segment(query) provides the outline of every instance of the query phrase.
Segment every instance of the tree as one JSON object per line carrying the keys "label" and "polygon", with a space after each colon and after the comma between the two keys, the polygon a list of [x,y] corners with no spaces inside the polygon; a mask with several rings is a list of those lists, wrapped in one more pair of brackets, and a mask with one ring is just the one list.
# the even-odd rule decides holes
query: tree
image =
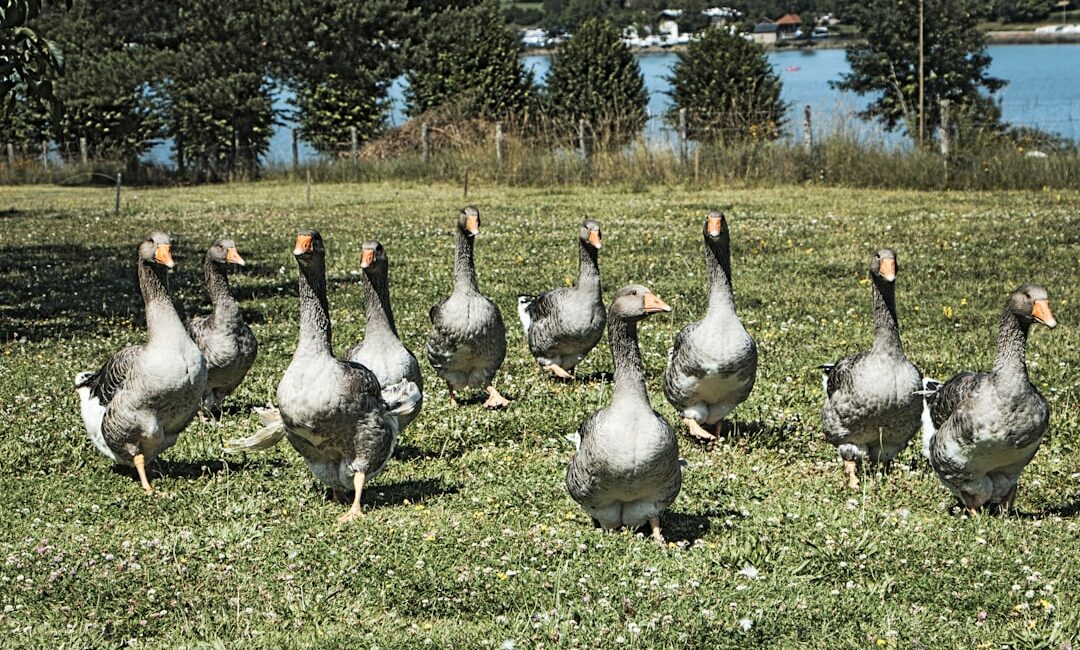
{"label": "tree", "polygon": [[389,88],[402,69],[401,45],[409,40],[408,30],[417,12],[408,10],[405,0],[371,0],[359,3],[352,0],[321,0],[305,2],[294,0],[288,13],[290,19],[280,37],[288,50],[283,73],[294,91],[300,129],[304,139],[323,152],[331,152],[348,139],[351,128],[356,128],[359,140],[363,142],[377,135],[383,130],[390,105]]}
{"label": "tree", "polygon": [[552,115],[556,120],[573,123],[582,118],[588,120],[594,130],[602,131],[618,140],[636,135],[645,124],[648,95],[638,63],[633,54],[623,42],[617,29],[609,23],[594,19],[585,22],[556,52],[548,76],[548,98]]}
{"label": "tree", "polygon": [[[847,58],[852,70],[832,85],[840,89],[879,96],[859,115],[865,119],[877,119],[890,131],[901,126],[914,140],[919,138],[919,13],[917,0],[870,0],[851,8],[854,21],[867,41],[847,49]],[[932,133],[941,123],[940,103],[944,99],[951,100],[959,113],[963,113],[977,124],[996,127],[1000,119],[1000,110],[982,90],[993,92],[1004,86],[1005,82],[986,74],[992,58],[986,53],[986,35],[978,26],[980,4],[975,0],[923,0],[924,4],[924,106],[926,133]]]}
{"label": "tree", "polygon": [[1049,0],[997,0],[994,5],[994,15],[1003,22],[1036,22],[1046,19],[1053,8],[1053,2]]}
{"label": "tree", "polygon": [[58,112],[60,105],[53,92],[53,81],[63,74],[64,61],[61,49],[54,43],[41,36],[29,25],[41,12],[41,0],[0,0],[0,117],[13,111],[16,98],[37,102],[47,102]]}
{"label": "tree", "polygon": [[65,12],[51,12],[47,32],[64,48],[67,67],[66,76],[55,83],[55,94],[65,103],[55,139],[69,156],[78,152],[79,140],[84,137],[94,154],[133,162],[163,134],[159,110],[148,85],[159,51],[136,42],[146,25],[142,15],[149,6],[131,1],[120,3],[103,0],[84,0]]}
{"label": "tree", "polygon": [[174,48],[166,55],[161,72],[160,90],[163,95],[168,136],[174,140],[178,165],[202,178],[222,181],[238,170],[250,176],[257,174],[260,159],[267,150],[273,127],[272,85],[268,74],[278,46],[275,42],[274,18],[276,9],[269,0],[238,0],[222,3],[211,0],[176,0],[175,4],[162,2],[161,13],[171,16],[177,30]]}
{"label": "tree", "polygon": [[670,123],[676,123],[680,109],[686,109],[688,127],[694,139],[713,142],[776,139],[784,120],[785,106],[780,98],[781,83],[760,47],[738,35],[723,29],[710,29],[678,55],[670,80],[672,87],[670,94],[673,104],[666,117]]}
{"label": "tree", "polygon": [[415,116],[438,106],[453,106],[462,117],[501,118],[524,113],[531,99],[533,92],[532,78],[519,59],[520,42],[516,34],[508,29],[501,9],[495,0],[488,0],[474,7],[451,8],[429,16],[425,21],[422,39],[410,56],[406,94],[409,116]]}

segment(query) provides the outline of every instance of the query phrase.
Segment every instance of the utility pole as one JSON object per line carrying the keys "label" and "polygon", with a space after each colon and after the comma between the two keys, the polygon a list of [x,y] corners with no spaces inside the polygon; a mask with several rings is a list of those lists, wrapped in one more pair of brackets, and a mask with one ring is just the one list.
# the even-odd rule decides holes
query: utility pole
{"label": "utility pole", "polygon": [[925,117],[924,104],[925,82],[925,72],[924,67],[925,63],[924,30],[924,0],[919,0],[919,60],[918,83],[919,105],[918,109],[919,125],[918,140],[919,148],[922,149],[924,145],[925,131]]}

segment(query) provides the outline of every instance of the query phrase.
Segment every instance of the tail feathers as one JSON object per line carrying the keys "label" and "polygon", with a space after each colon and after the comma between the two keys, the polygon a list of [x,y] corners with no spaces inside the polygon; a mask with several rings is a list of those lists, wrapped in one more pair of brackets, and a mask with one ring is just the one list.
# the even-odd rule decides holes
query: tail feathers
{"label": "tail feathers", "polygon": [[528,310],[536,298],[536,296],[526,295],[519,295],[517,309],[520,321],[527,339],[532,323],[532,319],[528,312]]}
{"label": "tail feathers", "polygon": [[237,453],[262,450],[270,448],[277,444],[284,437],[285,429],[277,408],[271,407],[263,409],[255,409],[258,415],[259,422],[262,427],[252,436],[230,440],[225,443],[224,448],[225,453]]}
{"label": "tail feathers", "polygon": [[387,411],[392,415],[399,417],[413,415],[421,403],[422,393],[415,383],[404,378],[401,382],[383,388],[381,395],[387,406]]}
{"label": "tail feathers", "polygon": [[823,391],[828,397],[828,385],[829,375],[836,364],[824,364],[816,367],[822,370],[822,383]]}
{"label": "tail feathers", "polygon": [[922,445],[923,455],[929,460],[932,441],[936,433],[936,428],[933,422],[930,411],[939,391],[944,384],[934,379],[924,377],[922,381],[923,386],[923,390],[915,392],[923,396],[923,406],[921,418],[922,424]]}

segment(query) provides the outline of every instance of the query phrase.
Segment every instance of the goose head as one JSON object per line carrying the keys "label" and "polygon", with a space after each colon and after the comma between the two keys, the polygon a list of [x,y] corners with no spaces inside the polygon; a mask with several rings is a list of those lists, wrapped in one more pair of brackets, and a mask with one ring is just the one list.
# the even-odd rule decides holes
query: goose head
{"label": "goose head", "polygon": [[594,250],[599,250],[602,246],[602,238],[600,224],[594,220],[585,220],[582,225],[580,232],[579,237],[583,245]]}
{"label": "goose head", "polygon": [[474,237],[479,233],[480,221],[480,217],[477,209],[472,206],[467,206],[460,212],[458,220],[458,228],[463,234],[470,238]]}
{"label": "goose head", "polygon": [[1018,287],[1011,296],[1008,302],[1007,307],[1019,320],[1029,326],[1033,322],[1038,322],[1052,329],[1056,326],[1056,320],[1052,313],[1049,305],[1047,292],[1043,287],[1032,284],[1025,284]]}
{"label": "goose head", "polygon": [[388,264],[387,256],[384,247],[377,241],[370,241],[362,243],[360,268],[367,274],[386,271]]}
{"label": "goose head", "polygon": [[728,230],[725,216],[722,212],[714,211],[710,211],[706,217],[703,227],[703,234],[707,242],[719,242],[728,237]]}
{"label": "goose head", "polygon": [[317,258],[322,259],[325,253],[323,241],[318,231],[314,230],[300,230],[297,234],[296,241],[293,252],[294,256],[297,260],[298,264],[305,266],[309,264]]}
{"label": "goose head", "polygon": [[222,266],[235,265],[243,267],[246,263],[239,253],[234,240],[223,238],[215,241],[208,250],[207,256],[215,265]]}
{"label": "goose head", "polygon": [[611,317],[630,322],[637,322],[656,312],[669,312],[673,309],[665,303],[645,286],[639,285],[628,285],[615,293],[610,310]]}
{"label": "goose head", "polygon": [[883,280],[889,283],[895,282],[898,270],[898,264],[896,254],[892,249],[883,248],[876,252],[870,261],[869,270],[873,278]]}
{"label": "goose head", "polygon": [[175,265],[171,253],[171,239],[166,233],[159,231],[155,231],[150,233],[144,241],[140,244],[139,251],[139,257],[142,263],[153,265],[161,265],[171,270]]}

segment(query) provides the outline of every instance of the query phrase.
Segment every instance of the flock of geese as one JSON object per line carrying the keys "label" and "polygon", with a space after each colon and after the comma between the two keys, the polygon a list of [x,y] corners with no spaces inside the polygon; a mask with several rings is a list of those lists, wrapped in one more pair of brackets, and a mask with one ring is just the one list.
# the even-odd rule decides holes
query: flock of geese
{"label": "flock of geese", "polygon": [[[899,267],[895,251],[882,248],[870,261],[875,337],[872,348],[823,367],[825,396],[822,420],[826,440],[838,448],[850,486],[857,487],[863,462],[885,469],[923,427],[923,450],[941,481],[972,513],[985,506],[1007,511],[1014,503],[1019,475],[1034,455],[1048,426],[1048,404],[1028,379],[1025,358],[1027,333],[1033,323],[1056,327],[1044,288],[1023,284],[1009,297],[1001,317],[996,360],[990,373],[962,372],[943,384],[925,378],[904,354],[897,320],[895,285]],[[424,389],[419,363],[398,336],[390,300],[387,252],[379,242],[365,242],[360,251],[367,321],[364,341],[335,357],[327,298],[324,242],[316,230],[299,231],[293,252],[299,271],[300,333],[295,353],[278,386],[275,407],[259,411],[262,427],[252,436],[227,442],[226,452],[267,449],[285,436],[337,502],[352,501],[341,522],[361,516],[361,492],[393,456],[396,439],[421,411]],[[637,334],[639,321],[672,308],[645,286],[632,284],[617,290],[605,311],[598,262],[602,241],[600,224],[586,219],[578,235],[580,273],[577,285],[519,298],[518,311],[530,351],[542,369],[556,378],[573,379],[575,368],[607,331],[614,367],[612,402],[586,418],[573,440],[578,447],[565,475],[570,495],[603,529],[648,527],[653,537],[662,540],[660,517],[681,491],[682,472],[674,430],[650,405]],[[96,449],[116,463],[135,467],[144,490],[152,491],[145,465],[171,446],[201,408],[219,414],[223,400],[240,384],[256,357],[257,343],[229,289],[228,270],[245,263],[232,240],[218,240],[207,250],[203,271],[214,312],[182,322],[167,292],[166,273],[174,266],[169,236],[153,231],[138,248],[138,275],[146,313],[148,340],[118,351],[98,371],[78,373],[75,382],[86,430]],[[750,395],[756,378],[757,348],[736,314],[731,278],[729,227],[723,213],[708,213],[703,226],[709,293],[706,313],[677,333],[663,380],[663,391],[694,438],[710,441],[723,431],[726,416]],[[485,408],[503,408],[510,403],[493,384],[506,353],[505,327],[498,307],[479,290],[473,252],[481,215],[469,206],[457,217],[454,292],[430,308],[431,329],[425,351],[430,364],[449,389],[452,406],[460,392],[470,388],[486,390]]]}

